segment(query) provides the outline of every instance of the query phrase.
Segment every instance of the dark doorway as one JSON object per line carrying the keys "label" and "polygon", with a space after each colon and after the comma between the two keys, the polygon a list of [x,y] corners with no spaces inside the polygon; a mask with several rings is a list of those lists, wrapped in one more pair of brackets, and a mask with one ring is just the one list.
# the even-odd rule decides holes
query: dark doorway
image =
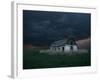
{"label": "dark doorway", "polygon": [[73,46],[71,44],[70,49],[73,50]]}
{"label": "dark doorway", "polygon": [[64,51],[64,47],[62,47],[62,51]]}

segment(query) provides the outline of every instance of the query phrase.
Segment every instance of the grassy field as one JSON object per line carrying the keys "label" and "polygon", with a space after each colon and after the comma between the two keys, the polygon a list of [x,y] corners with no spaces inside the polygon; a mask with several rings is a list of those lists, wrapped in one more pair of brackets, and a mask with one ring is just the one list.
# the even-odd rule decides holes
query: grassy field
{"label": "grassy field", "polygon": [[47,53],[48,54],[44,53],[40,53],[40,51],[39,53],[40,49],[24,49],[23,52],[23,69],[34,69],[39,68],[37,69],[42,68],[49,68],[64,67],[70,67],[85,66],[90,66],[91,64],[91,62],[90,53],[80,54],[82,53],[79,54],[75,53],[77,54],[72,53],[75,55],[64,54],[64,55],[57,54],[59,55],[50,55]]}

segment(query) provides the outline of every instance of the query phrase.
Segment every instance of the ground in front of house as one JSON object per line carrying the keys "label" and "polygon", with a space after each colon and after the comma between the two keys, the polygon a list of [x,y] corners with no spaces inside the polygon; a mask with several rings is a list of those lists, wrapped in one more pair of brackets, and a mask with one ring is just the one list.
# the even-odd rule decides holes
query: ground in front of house
{"label": "ground in front of house", "polygon": [[69,54],[65,54],[61,55],[62,54],[51,55],[47,53],[40,53],[40,50],[42,49],[38,48],[35,48],[31,49],[23,49],[23,69],[33,69],[46,68],[50,68],[65,67],[71,67],[86,66],[90,66],[91,64],[91,56],[89,51],[83,54],[81,53],[79,54],[78,52],[78,54],[73,52],[73,55],[69,55],[70,53]]}

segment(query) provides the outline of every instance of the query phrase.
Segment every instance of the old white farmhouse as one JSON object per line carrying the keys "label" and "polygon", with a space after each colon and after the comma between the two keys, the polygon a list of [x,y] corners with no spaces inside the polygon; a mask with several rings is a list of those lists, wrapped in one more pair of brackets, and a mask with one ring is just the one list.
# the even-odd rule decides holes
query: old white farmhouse
{"label": "old white farmhouse", "polygon": [[75,40],[73,39],[63,39],[65,40],[61,40],[53,42],[50,47],[50,51],[61,52],[75,51],[78,51],[78,47]]}

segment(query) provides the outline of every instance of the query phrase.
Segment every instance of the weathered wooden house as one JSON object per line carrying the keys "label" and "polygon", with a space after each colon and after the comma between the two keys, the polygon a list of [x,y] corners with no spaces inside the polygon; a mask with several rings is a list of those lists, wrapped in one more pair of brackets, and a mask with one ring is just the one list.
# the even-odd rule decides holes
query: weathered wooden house
{"label": "weathered wooden house", "polygon": [[78,47],[76,43],[75,39],[71,38],[67,39],[66,39],[53,42],[50,47],[50,51],[61,52],[75,51],[78,51]]}

